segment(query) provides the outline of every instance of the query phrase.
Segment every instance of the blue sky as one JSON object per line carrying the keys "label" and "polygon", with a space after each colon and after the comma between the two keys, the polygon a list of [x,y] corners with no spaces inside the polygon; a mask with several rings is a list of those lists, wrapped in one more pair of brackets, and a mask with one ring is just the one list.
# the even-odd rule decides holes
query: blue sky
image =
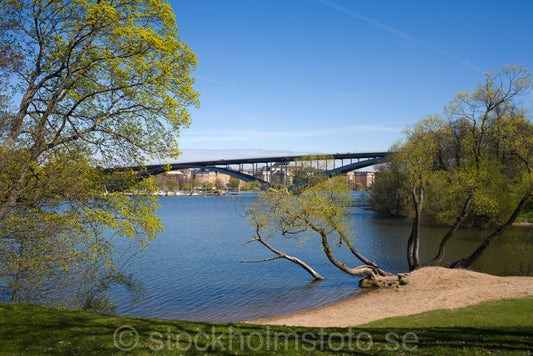
{"label": "blue sky", "polygon": [[[386,151],[401,135],[401,130],[428,114],[439,112],[457,92],[471,89],[482,80],[484,71],[498,70],[508,63],[522,64],[533,71],[533,0],[510,1],[306,0],[170,0],[181,35],[198,57],[196,89],[201,93],[201,109],[191,109],[192,125],[181,133],[182,160],[229,158],[276,154]],[[529,108],[533,107],[532,95],[523,100]]]}

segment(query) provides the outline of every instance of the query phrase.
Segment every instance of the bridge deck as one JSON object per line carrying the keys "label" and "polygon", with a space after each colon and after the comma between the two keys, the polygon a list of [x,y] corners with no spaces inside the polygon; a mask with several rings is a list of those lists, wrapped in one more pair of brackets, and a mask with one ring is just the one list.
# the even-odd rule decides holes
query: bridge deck
{"label": "bridge deck", "polygon": [[[162,173],[169,169],[174,170],[190,168],[196,168],[205,169],[229,175],[247,182],[256,181],[267,184],[267,182],[255,176],[242,171],[242,166],[248,164],[252,164],[256,165],[256,170],[258,164],[277,164],[282,163],[286,164],[310,156],[295,155],[293,156],[284,156],[221,160],[180,163],[167,163],[148,165],[144,167],[123,167],[111,169],[105,169],[106,172],[111,172],[129,169],[137,172],[137,179],[143,179],[152,175],[157,175]],[[310,157],[318,157],[319,160],[324,157],[336,161],[350,160],[349,164],[345,165],[342,162],[341,167],[333,167],[333,169],[326,170],[322,173],[328,176],[332,176],[340,173],[344,173],[370,166],[386,161],[388,152],[370,152],[366,153],[350,153],[325,155],[321,154],[311,155]],[[239,165],[239,169],[233,169],[229,167],[233,165]],[[358,159],[356,163],[351,162],[354,159]]]}
{"label": "bridge deck", "polygon": [[[380,158],[385,158],[388,152],[369,152],[367,153],[345,153],[327,154],[305,155],[275,156],[270,157],[248,158],[235,159],[223,160],[225,159],[208,161],[188,162],[180,162],[170,163],[170,165],[176,169],[183,168],[187,168],[193,166],[213,167],[220,166],[225,166],[246,164],[275,163],[290,162],[310,156],[325,156],[330,157],[334,160],[361,159]],[[152,165],[147,165],[144,167],[123,167],[124,168],[130,168],[134,170],[140,170],[144,168],[148,171],[151,171],[166,164],[154,164]]]}

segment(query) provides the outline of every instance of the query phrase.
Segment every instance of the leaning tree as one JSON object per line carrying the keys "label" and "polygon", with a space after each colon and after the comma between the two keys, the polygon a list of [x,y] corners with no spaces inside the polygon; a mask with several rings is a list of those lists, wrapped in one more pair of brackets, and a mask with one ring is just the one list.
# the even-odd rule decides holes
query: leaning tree
{"label": "leaning tree", "polygon": [[[323,251],[328,260],[341,271],[353,276],[365,276],[374,281],[391,274],[380,268],[377,264],[361,254],[354,245],[354,235],[349,213],[353,200],[350,195],[346,179],[342,175],[331,178],[322,175],[320,171],[311,168],[310,162],[314,162],[321,157],[317,156],[303,159],[297,163],[296,172],[305,173],[300,175],[302,179],[291,190],[284,187],[267,189],[260,193],[256,199],[245,211],[248,221],[254,232],[253,238],[245,243],[258,242],[274,253],[273,257],[260,260],[242,262],[261,262],[279,259],[286,259],[304,268],[313,278],[320,280],[324,278],[309,265],[297,257],[288,255],[274,246],[275,241],[282,239],[289,239],[304,243],[307,239],[318,238]],[[353,261],[341,261],[336,257],[335,248],[347,248],[353,257]]]}

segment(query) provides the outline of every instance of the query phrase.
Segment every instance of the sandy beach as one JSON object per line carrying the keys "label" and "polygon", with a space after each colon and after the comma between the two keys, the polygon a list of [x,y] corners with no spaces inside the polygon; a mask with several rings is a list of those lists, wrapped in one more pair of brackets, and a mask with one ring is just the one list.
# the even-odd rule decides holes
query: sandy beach
{"label": "sandy beach", "polygon": [[438,267],[427,267],[415,271],[407,275],[408,284],[392,288],[375,290],[338,303],[292,314],[254,320],[248,322],[256,324],[263,324],[316,327],[344,327],[353,326],[388,317],[409,315],[436,309],[452,309],[480,303],[484,301],[506,298],[517,298],[529,296],[533,296],[533,277],[501,277],[460,269],[449,269]]}

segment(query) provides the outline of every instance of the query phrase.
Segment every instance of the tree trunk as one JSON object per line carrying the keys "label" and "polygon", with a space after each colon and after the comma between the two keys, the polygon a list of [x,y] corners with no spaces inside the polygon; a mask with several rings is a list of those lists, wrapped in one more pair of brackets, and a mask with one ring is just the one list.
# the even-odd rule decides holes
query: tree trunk
{"label": "tree trunk", "polygon": [[519,203],[507,222],[485,240],[469,257],[459,260],[447,266],[447,267],[452,268],[467,268],[473,264],[492,243],[506,231],[510,228],[516,219],[520,214],[526,203],[531,197],[531,192],[527,192]]}
{"label": "tree trunk", "polygon": [[364,265],[353,268],[350,268],[336,259],[333,255],[327,239],[327,235],[325,230],[318,231],[320,232],[323,249],[327,257],[333,265],[340,269],[342,271],[353,276],[358,276],[364,274],[373,279],[380,275],[380,274],[376,268],[372,266]]}
{"label": "tree trunk", "polygon": [[381,269],[375,262],[371,261],[359,253],[349,239],[342,230],[337,228],[336,224],[329,218],[329,223],[334,226],[339,235],[341,242],[344,242],[348,247],[352,254],[362,262],[367,265],[375,268],[378,273],[382,276],[387,276],[391,274]]}
{"label": "tree trunk", "polygon": [[423,201],[423,189],[421,186],[420,189],[419,196],[417,197],[415,186],[412,191],[412,197],[415,208],[415,216],[410,236],[408,241],[407,252],[407,259],[410,272],[420,267],[419,256],[419,250],[420,228],[422,211]]}
{"label": "tree trunk", "polygon": [[371,267],[375,268],[376,272],[380,275],[383,276],[387,276],[391,274],[381,269],[377,264],[372,261],[369,260],[360,254],[355,248],[349,239],[345,237],[343,237],[343,242],[346,243],[353,255],[359,259],[362,262]]}
{"label": "tree trunk", "polygon": [[445,235],[442,239],[436,256],[432,260],[425,265],[428,266],[434,266],[441,262],[444,256],[445,252],[445,247],[447,243],[462,224],[466,218],[468,214],[469,209],[475,193],[471,193],[465,203],[461,216],[457,219],[455,223],[452,227]]}
{"label": "tree trunk", "polygon": [[29,164],[24,163],[19,171],[19,176],[17,180],[8,195],[6,200],[0,207],[0,219],[3,219],[8,213],[12,211],[12,209],[16,207],[17,203],[23,188],[27,175],[28,177]]}

